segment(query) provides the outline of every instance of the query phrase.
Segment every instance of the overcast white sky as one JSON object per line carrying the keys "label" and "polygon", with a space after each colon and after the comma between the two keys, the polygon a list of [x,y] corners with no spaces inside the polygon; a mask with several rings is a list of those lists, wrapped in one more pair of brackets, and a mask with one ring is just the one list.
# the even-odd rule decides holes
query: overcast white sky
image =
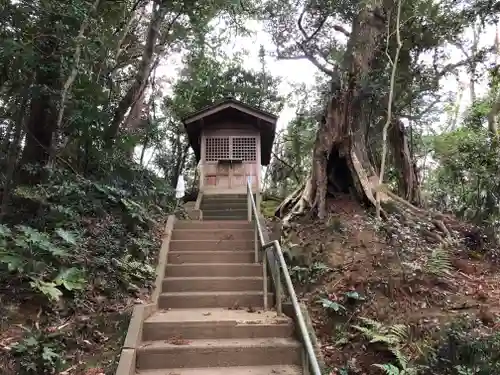
{"label": "overcast white sky", "polygon": [[[256,30],[256,34],[252,37],[239,37],[234,39],[233,43],[228,44],[225,49],[229,54],[244,50],[248,52],[248,57],[244,61],[246,67],[260,70],[259,54],[259,46],[263,44],[269,55],[265,58],[270,73],[274,76],[281,77],[283,81],[280,88],[280,92],[285,95],[291,93],[293,89],[292,85],[303,83],[309,86],[314,84],[314,79],[317,69],[308,60],[277,60],[271,56],[275,50],[270,35],[262,30],[262,25],[256,22],[252,22],[248,24],[252,29]],[[182,67],[180,63],[180,56],[176,55],[169,58],[160,66],[157,72],[157,76],[164,76],[174,80],[178,70]],[[295,110],[292,103],[287,103],[282,111],[279,115],[278,125],[278,129],[284,128],[289,121],[294,117]],[[484,31],[480,38],[481,46],[492,45],[495,38],[496,29],[493,26]],[[457,80],[452,76],[442,80],[443,90],[448,91],[459,91],[459,86]],[[456,48],[449,48],[450,62],[460,61],[464,58]],[[486,92],[488,86],[484,84],[477,84],[476,90],[478,96]],[[463,97],[462,108],[466,108],[469,103],[469,95],[467,87]],[[466,74],[462,74],[461,79],[468,87],[468,79]],[[444,113],[441,121],[445,121],[446,117]],[[439,127],[439,124],[433,124],[433,127]],[[168,85],[163,88],[168,92]],[[472,36],[471,31],[466,34]],[[146,161],[150,158],[146,156]]]}

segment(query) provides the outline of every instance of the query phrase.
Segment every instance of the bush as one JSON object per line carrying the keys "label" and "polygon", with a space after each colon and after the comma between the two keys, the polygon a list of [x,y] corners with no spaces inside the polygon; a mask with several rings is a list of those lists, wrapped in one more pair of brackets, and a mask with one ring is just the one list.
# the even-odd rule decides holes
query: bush
{"label": "bush", "polygon": [[[98,329],[93,322],[101,316],[114,327],[116,322],[109,314],[115,311],[121,311],[138,297],[143,296],[154,280],[154,265],[160,245],[159,230],[163,229],[163,221],[175,206],[174,193],[167,183],[134,163],[115,163],[110,161],[100,166],[92,175],[80,176],[66,169],[56,168],[46,170],[47,182],[34,186],[18,186],[13,193],[10,210],[0,227],[0,280],[6,300],[16,305],[35,307],[38,312],[36,320],[26,322],[25,334],[12,344],[11,354],[15,360],[19,374],[57,374],[72,362],[72,356],[82,345],[99,348],[106,342],[106,350],[120,347],[122,337],[112,338],[118,342],[100,341]],[[53,327],[67,326],[62,321],[76,324],[67,332],[52,332]],[[81,317],[86,317],[79,327],[77,323]],[[112,331],[107,337],[114,337]]]}
{"label": "bush", "polygon": [[483,332],[479,323],[474,323],[463,321],[453,323],[435,347],[434,351],[425,362],[426,368],[425,375],[487,375],[500,374],[500,333],[487,333]]}

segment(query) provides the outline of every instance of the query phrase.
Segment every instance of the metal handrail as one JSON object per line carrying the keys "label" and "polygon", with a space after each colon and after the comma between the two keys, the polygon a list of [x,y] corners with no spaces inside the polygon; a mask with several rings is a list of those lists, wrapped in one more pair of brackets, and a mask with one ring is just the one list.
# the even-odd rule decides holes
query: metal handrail
{"label": "metal handrail", "polygon": [[[261,247],[264,251],[263,263],[264,291],[264,309],[268,309],[267,296],[267,251],[274,250],[277,257],[277,270],[276,279],[273,279],[276,292],[276,307],[278,315],[282,315],[281,296],[281,277],[280,269],[282,270],[285,279],[285,283],[297,320],[301,337],[305,347],[305,354],[304,368],[307,370],[312,369],[312,375],[321,375],[321,371],[305,322],[283,254],[279,241],[275,240],[267,243],[264,240],[262,228],[259,220],[257,207],[252,192],[252,187],[249,179],[247,181],[248,217],[250,222],[255,217],[255,234]],[[255,255],[256,262],[258,262],[258,256],[259,248],[256,240]]]}

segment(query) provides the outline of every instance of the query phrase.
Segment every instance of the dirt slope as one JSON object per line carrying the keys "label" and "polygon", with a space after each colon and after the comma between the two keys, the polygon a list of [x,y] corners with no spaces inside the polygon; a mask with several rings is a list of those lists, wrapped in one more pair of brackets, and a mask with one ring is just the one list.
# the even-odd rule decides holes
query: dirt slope
{"label": "dirt slope", "polygon": [[[494,250],[487,250],[480,236],[472,229],[459,223],[453,227],[454,246],[445,249],[420,237],[418,229],[406,227],[394,217],[378,226],[370,214],[347,197],[329,200],[328,205],[329,218],[322,224],[304,217],[296,220],[283,236],[282,241],[296,256],[292,274],[299,293],[309,306],[317,334],[321,342],[325,359],[333,374],[371,374],[384,373],[372,364],[400,363],[394,359],[394,350],[385,350],[390,347],[401,352],[405,360],[416,361],[426,357],[446,327],[461,317],[471,320],[477,319],[481,332],[490,333],[497,328],[500,299],[498,267],[494,261],[496,254]],[[354,327],[363,323],[362,318],[369,318],[390,327],[399,324],[404,324],[407,337],[395,344],[369,345],[367,337]]]}

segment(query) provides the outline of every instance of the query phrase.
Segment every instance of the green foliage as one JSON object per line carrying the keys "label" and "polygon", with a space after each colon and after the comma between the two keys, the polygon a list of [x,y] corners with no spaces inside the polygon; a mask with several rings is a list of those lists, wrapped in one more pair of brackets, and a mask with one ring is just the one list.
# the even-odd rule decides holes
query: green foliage
{"label": "green foliage", "polygon": [[310,283],[315,283],[325,274],[331,271],[331,268],[321,262],[314,262],[310,267],[300,266],[294,266],[289,270],[291,278],[293,282],[302,285]]}
{"label": "green foliage", "polygon": [[500,199],[500,182],[498,168],[500,162],[498,148],[487,126],[487,117],[492,108],[492,104],[496,99],[498,89],[494,83],[487,95],[475,101],[467,111],[462,123],[458,127],[429,138],[430,139],[435,158],[438,162],[437,168],[432,170],[426,182],[426,187],[431,194],[432,203],[438,209],[444,211],[450,211],[463,218],[497,228],[500,217],[499,205]]}
{"label": "green foliage", "polygon": [[[71,315],[73,311],[90,315],[96,310],[102,310],[97,301],[103,301],[107,305],[112,305],[132,296],[137,296],[152,285],[155,273],[154,264],[160,244],[152,229],[160,229],[158,219],[164,219],[174,206],[173,193],[162,180],[139,167],[126,163],[115,163],[108,176],[98,171],[89,179],[55,168],[48,171],[51,177],[50,181],[34,186],[19,186],[13,194],[13,203],[18,209],[6,217],[8,224],[0,224],[0,282],[9,286],[9,295],[5,300],[15,300],[17,295],[26,296],[44,307],[43,311],[56,311],[62,315]],[[74,337],[62,342],[57,335],[38,331],[30,332],[14,346],[12,354],[18,356],[19,374],[57,374],[64,366],[64,360],[69,349],[65,343],[74,343]],[[37,215],[29,214],[33,207],[37,207]],[[48,320],[44,315],[43,326]]]}
{"label": "green foliage", "polygon": [[430,355],[424,359],[423,364],[426,368],[425,375],[431,375],[435,374],[444,375],[487,375],[500,373],[500,335],[498,332],[486,333],[473,321],[469,320],[460,320],[455,322],[448,328],[444,332],[441,338]]}
{"label": "green foliage", "polygon": [[367,299],[358,292],[354,291],[350,291],[345,293],[345,297],[347,300],[360,301],[364,301]]}
{"label": "green foliage", "polygon": [[61,298],[63,294],[74,295],[83,292],[88,285],[88,280],[95,280],[102,291],[111,295],[121,290],[139,290],[144,282],[150,282],[155,272],[150,264],[154,259],[155,241],[150,230],[156,222],[156,217],[173,208],[172,191],[164,186],[158,178],[149,173],[124,164],[115,166],[114,178],[107,177],[100,180],[88,180],[59,169],[50,170],[50,182],[34,186],[21,186],[14,193],[14,201],[27,207],[37,204],[40,215],[27,220],[21,210],[9,218],[13,222],[19,220],[25,223],[12,226],[0,225],[0,263],[3,268],[2,277],[13,281],[14,276],[21,285],[25,285],[55,301]]}
{"label": "green foliage", "polygon": [[335,301],[333,301],[327,298],[320,298],[319,301],[324,308],[330,311],[340,314],[342,314],[346,312],[346,307],[341,304]]}
{"label": "green foliage", "polygon": [[366,300],[366,297],[362,296],[359,292],[354,291],[351,291],[344,293],[342,298],[338,299],[335,295],[321,298],[317,301],[328,311],[337,314],[341,315],[347,313],[348,309],[351,309],[355,307]]}
{"label": "green foliage", "polygon": [[275,215],[275,211],[278,206],[281,202],[274,200],[262,200],[261,205],[261,212],[264,217],[269,218],[273,218]]}
{"label": "green foliage", "polygon": [[435,248],[432,252],[427,260],[426,264],[424,266],[424,271],[438,277],[449,277],[452,269],[452,265],[450,256],[449,252],[445,249],[441,248]]}
{"label": "green foliage", "polygon": [[378,364],[374,364],[373,366],[382,370],[383,370],[386,375],[401,375],[401,370],[397,367],[391,364],[382,364],[384,365]]}
{"label": "green foliage", "polygon": [[49,170],[50,181],[34,186],[19,186],[15,192],[15,198],[29,200],[42,206],[48,216],[44,217],[44,225],[50,224],[55,226],[59,222],[81,218],[85,216],[102,217],[109,213],[114,213],[121,217],[123,223],[132,227],[138,226],[146,228],[150,226],[152,222],[150,211],[158,213],[163,209],[172,209],[173,191],[149,171],[143,170],[132,164],[114,165],[112,175],[102,176],[99,171],[88,179],[77,176],[66,170],[58,168]]}
{"label": "green foliage", "polygon": [[84,269],[71,267],[71,249],[76,243],[74,235],[60,228],[51,235],[47,233],[40,232],[32,227],[21,225],[16,226],[13,231],[3,224],[0,228],[0,268],[3,273],[2,277],[17,278],[21,281],[29,281],[29,285],[35,290],[43,294],[52,300],[57,301],[62,294],[61,288],[69,292],[83,289],[86,281]]}
{"label": "green foliage", "polygon": [[478,222],[488,219],[495,220],[500,216],[496,206],[499,196],[498,185],[499,181],[496,169],[499,161],[497,153],[492,149],[491,141],[485,128],[475,129],[471,126],[458,129],[435,137],[435,153],[440,163],[439,167],[434,171],[427,183],[429,190],[433,192],[431,197],[435,206],[439,209],[454,212],[465,218],[474,220]]}
{"label": "green foliage", "polygon": [[26,336],[12,347],[13,355],[19,359],[19,375],[49,375],[59,373],[63,368],[65,364],[64,353],[63,354],[64,347],[63,343],[56,339],[58,334],[52,334],[36,330],[34,331],[28,331]]}
{"label": "green foliage", "polygon": [[400,368],[404,370],[407,368],[408,362],[407,358],[401,351],[401,346],[405,343],[408,338],[408,330],[406,326],[401,324],[398,324],[387,326],[377,321],[367,318],[360,317],[362,325],[353,325],[353,328],[360,332],[369,339],[369,343],[373,344],[378,343],[384,345],[389,352],[394,356],[397,364]]}
{"label": "green foliage", "polygon": [[166,107],[174,111],[176,118],[182,118],[196,110],[201,109],[217,101],[229,96],[248,104],[273,113],[279,113],[283,106],[284,98],[278,94],[277,89],[280,81],[266,72],[262,73],[244,69],[242,59],[237,58],[229,59],[225,56],[210,56],[206,51],[199,55],[191,56],[185,69],[181,74],[181,78],[174,87],[174,96],[166,99]]}
{"label": "green foliage", "polygon": [[297,102],[296,115],[287,125],[286,129],[277,135],[275,145],[273,151],[275,155],[270,164],[266,175],[267,190],[272,194],[279,196],[285,196],[291,191],[300,186],[307,177],[312,165],[312,152],[315,140],[317,127],[317,114],[321,112],[323,103],[323,98],[317,93],[326,90],[326,84],[322,78],[313,89],[303,86],[296,87],[295,100]]}
{"label": "green foliage", "polygon": [[386,375],[417,375],[419,369],[415,368],[410,368],[404,367],[406,368],[401,369],[391,364],[375,364],[372,366],[380,369],[383,370]]}

